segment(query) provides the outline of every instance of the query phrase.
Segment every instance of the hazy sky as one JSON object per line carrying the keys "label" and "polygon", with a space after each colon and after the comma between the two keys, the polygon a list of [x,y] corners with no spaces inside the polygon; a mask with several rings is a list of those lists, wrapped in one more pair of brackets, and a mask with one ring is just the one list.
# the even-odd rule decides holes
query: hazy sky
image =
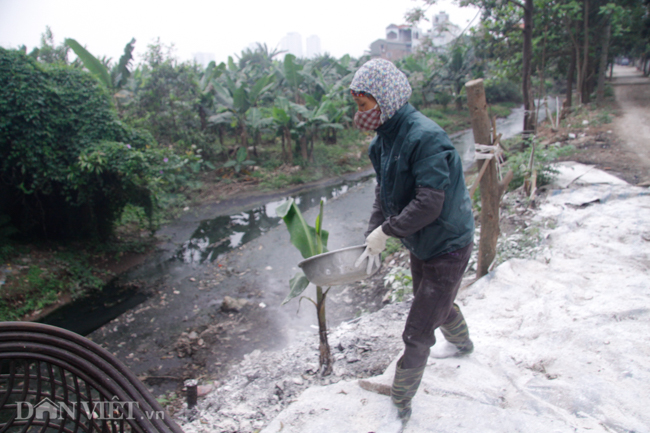
{"label": "hazy sky", "polygon": [[[254,42],[266,43],[270,49],[278,47],[283,36],[290,32],[300,32],[304,42],[309,35],[320,36],[322,50],[338,58],[346,53],[356,57],[361,56],[373,40],[385,37],[385,29],[390,23],[403,24],[405,12],[421,4],[414,0],[325,0],[318,2],[311,0],[129,0],[98,1],[94,0],[0,0],[0,45],[7,48],[16,48],[24,44],[29,50],[40,45],[40,38],[46,27],[50,25],[57,45],[67,38],[74,38],[97,57],[107,56],[117,60],[132,37],[136,38],[136,62],[149,44],[159,36],[164,45],[174,43],[176,56],[182,60],[190,60],[195,52],[214,53],[217,62],[227,60],[228,56],[237,54]],[[441,0],[426,13],[428,17],[443,10],[449,14],[452,22],[463,28],[476,16],[477,9],[455,7],[450,0]],[[423,29],[430,27],[430,22],[424,22],[419,26]]]}

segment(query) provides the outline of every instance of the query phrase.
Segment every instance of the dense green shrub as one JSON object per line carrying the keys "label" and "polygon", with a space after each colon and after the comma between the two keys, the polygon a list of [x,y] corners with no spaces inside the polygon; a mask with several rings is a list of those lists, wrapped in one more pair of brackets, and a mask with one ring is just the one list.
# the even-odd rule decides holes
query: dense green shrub
{"label": "dense green shrub", "polygon": [[447,92],[439,92],[435,94],[435,101],[436,103],[442,105],[445,109],[449,103],[453,101],[453,95]]}
{"label": "dense green shrub", "polygon": [[485,94],[487,102],[491,104],[502,102],[512,102],[521,103],[523,99],[520,87],[517,84],[507,80],[485,80]]}
{"label": "dense green shrub", "polygon": [[[532,168],[537,171],[537,187],[542,186],[552,182],[558,172],[552,167],[552,163],[559,158],[573,154],[577,150],[571,145],[559,147],[555,146],[541,147],[538,144],[535,148],[534,159]],[[506,162],[507,170],[512,170],[514,174],[513,178],[509,185],[509,190],[511,191],[516,189],[523,185],[526,177],[531,175],[530,166],[530,159],[533,148],[532,143],[529,143],[523,151],[517,152],[506,152]]]}
{"label": "dense green shrub", "polygon": [[151,187],[159,164],[137,166],[127,151],[137,151],[144,160],[162,159],[160,154],[148,155],[150,146],[155,143],[149,134],[134,130],[119,121],[108,94],[89,73],[66,66],[43,66],[21,52],[0,48],[0,205],[5,213],[11,217],[12,223],[21,233],[56,238],[108,236],[125,203],[132,202],[148,209],[150,214],[152,207]]}
{"label": "dense green shrub", "polygon": [[12,226],[10,224],[10,218],[6,215],[0,214],[0,263],[4,263],[7,258],[13,253],[14,249],[9,240],[10,236],[14,234],[17,230]]}
{"label": "dense green shrub", "polygon": [[139,85],[133,101],[127,107],[125,113],[128,120],[132,125],[150,131],[158,143],[162,146],[172,147],[179,153],[190,150],[193,145],[213,157],[221,150],[215,135],[207,134],[205,120],[202,125],[199,108],[201,92],[197,81],[199,73],[195,66],[184,63],[178,64],[172,60],[167,60],[152,68],[144,67],[141,73],[136,74]]}

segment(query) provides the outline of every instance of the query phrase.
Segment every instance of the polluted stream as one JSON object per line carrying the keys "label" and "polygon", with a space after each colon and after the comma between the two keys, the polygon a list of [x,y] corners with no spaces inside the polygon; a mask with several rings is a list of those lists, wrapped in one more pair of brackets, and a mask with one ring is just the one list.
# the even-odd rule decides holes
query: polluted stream
{"label": "polluted stream", "polygon": [[[330,232],[328,246],[330,250],[363,243],[370,208],[374,199],[374,177],[369,170],[308,190],[286,195],[267,196],[264,204],[254,203],[255,199],[232,200],[188,211],[179,221],[160,230],[157,235],[167,239],[145,263],[119,277],[113,296],[86,299],[60,309],[43,321],[87,336],[118,357],[151,388],[156,396],[178,389],[186,378],[217,378],[227,371],[229,365],[251,351],[281,349],[301,333],[317,334],[315,308],[308,300],[296,301],[280,306],[289,291],[289,280],[298,270],[297,265],[303,258],[290,242],[289,234],[274,210],[290,196],[294,198],[309,224],[313,225],[321,198],[325,201],[323,227]],[[376,293],[375,285],[368,284],[354,293],[341,288],[333,288],[328,299],[328,322],[330,326],[381,307],[382,293]],[[314,289],[310,286],[304,293],[314,299]],[[120,315],[108,317],[110,307]]]}
{"label": "polluted stream", "polygon": [[[297,190],[260,197],[235,198],[189,210],[177,221],[159,230],[157,236],[164,239],[158,250],[143,264],[123,274],[101,292],[58,309],[40,321],[85,335],[118,357],[158,396],[180,389],[184,379],[214,379],[226,374],[229,366],[254,350],[279,350],[306,333],[314,335],[314,363],[318,358],[317,320],[314,305],[307,299],[281,304],[289,291],[289,280],[297,271],[302,257],[290,242],[289,234],[274,210],[289,197],[293,197],[309,224],[313,226],[321,199],[325,201],[323,227],[329,234],[328,250],[362,244],[374,197],[374,173],[370,170],[326,182],[307,190]],[[328,295],[327,312],[328,327],[381,308],[385,292],[380,281],[363,281],[349,286],[333,287]],[[473,164],[474,144],[471,130],[452,135],[451,139],[461,155],[466,172]],[[509,117],[498,121],[497,130],[506,138],[520,134],[524,109],[515,109]],[[315,289],[311,284],[304,294],[315,299]]]}

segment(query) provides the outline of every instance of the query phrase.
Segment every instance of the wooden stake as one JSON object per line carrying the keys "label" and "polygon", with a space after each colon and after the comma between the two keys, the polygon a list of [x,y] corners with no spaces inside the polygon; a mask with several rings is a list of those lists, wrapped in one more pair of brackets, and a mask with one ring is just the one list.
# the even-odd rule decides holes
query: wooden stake
{"label": "wooden stake", "polygon": [[531,183],[530,192],[529,196],[531,199],[534,195],[536,191],[537,177],[537,171],[535,170],[533,170],[531,178],[532,178]]}
{"label": "wooden stake", "polygon": [[[479,246],[477,270],[477,279],[487,274],[490,266],[496,256],[496,247],[499,234],[499,208],[501,197],[513,176],[511,172],[506,175],[502,182],[498,181],[497,175],[496,158],[479,161],[480,172],[484,172],[480,179],[481,203],[482,208],[480,219],[481,224]],[[491,134],[491,122],[488,115],[483,80],[479,79],[466,83],[467,97],[475,143],[487,145],[492,145]]]}
{"label": "wooden stake", "polygon": [[482,165],[480,170],[478,176],[471,187],[469,192],[470,198],[473,197],[475,191],[478,186],[480,181],[484,174],[484,173],[489,165],[490,164],[482,164]]}

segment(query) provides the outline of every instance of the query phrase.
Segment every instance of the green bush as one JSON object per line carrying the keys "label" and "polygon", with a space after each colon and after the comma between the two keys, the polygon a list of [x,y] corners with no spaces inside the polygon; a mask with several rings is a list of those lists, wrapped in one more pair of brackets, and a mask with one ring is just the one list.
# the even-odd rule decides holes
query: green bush
{"label": "green bush", "polygon": [[48,306],[56,302],[62,293],[69,294],[74,298],[80,296],[83,289],[99,290],[105,284],[100,276],[103,274],[92,266],[84,252],[57,252],[50,258],[37,264],[31,264],[25,273],[21,273],[17,270],[8,277],[8,287],[0,293],[0,321],[20,320],[24,315]]}
{"label": "green bush", "polygon": [[[533,167],[537,172],[537,187],[545,185],[551,182],[557,173],[551,166],[552,162],[561,157],[573,154],[576,150],[574,146],[570,146],[556,147],[555,146],[543,147],[535,146],[535,154],[533,163]],[[506,152],[507,169],[513,170],[514,175],[512,180],[509,185],[509,190],[514,190],[523,185],[526,176],[531,174],[529,171],[529,162],[533,146],[529,145],[523,152]]]}
{"label": "green bush", "polygon": [[[152,183],[156,183],[156,171],[161,163],[161,155],[152,153],[148,148],[155,143],[150,135],[130,128],[120,122],[107,93],[89,73],[66,66],[43,66],[21,52],[0,48],[0,205],[10,217],[13,225],[24,235],[34,235],[52,238],[107,238],[125,203],[131,202],[152,211]],[[149,162],[141,167],[142,160]]]}
{"label": "green bush", "polygon": [[487,102],[491,104],[502,102],[512,102],[521,103],[523,99],[520,87],[511,81],[503,80],[493,80],[489,79],[485,81],[485,94]]}
{"label": "green bush", "polygon": [[613,121],[613,116],[610,110],[603,110],[598,112],[592,121],[592,125],[595,126],[612,123],[611,122]]}
{"label": "green bush", "polygon": [[498,118],[503,118],[508,117],[511,113],[512,109],[515,108],[516,103],[501,103],[497,105],[488,105],[488,112],[490,117],[495,116]]}
{"label": "green bush", "polygon": [[454,96],[446,92],[439,92],[435,94],[435,98],[434,99],[436,103],[441,105],[446,108],[448,104],[452,102]]}
{"label": "green bush", "polygon": [[10,241],[11,235],[15,234],[17,230],[10,224],[10,220],[9,216],[0,214],[0,265],[14,253],[14,249]]}
{"label": "green bush", "polygon": [[138,77],[140,85],[132,102],[126,109],[125,113],[129,122],[134,126],[148,130],[161,146],[173,146],[178,152],[191,150],[192,144],[213,157],[222,150],[213,137],[209,138],[204,132],[199,114],[198,106],[200,102],[200,91],[197,81],[197,74],[196,67],[188,64],[176,64],[173,60],[168,60],[151,69],[146,68]]}
{"label": "green bush", "polygon": [[386,243],[386,248],[384,252],[383,253],[383,259],[400,250],[405,249],[405,248],[399,239],[393,237],[389,237]]}
{"label": "green bush", "polygon": [[438,124],[442,128],[446,130],[453,122],[446,113],[447,108],[446,107],[441,110],[437,108],[424,108],[420,110],[420,112]]}
{"label": "green bush", "polygon": [[612,87],[611,83],[607,82],[604,87],[604,97],[607,98],[613,98],[615,95],[613,85]]}

